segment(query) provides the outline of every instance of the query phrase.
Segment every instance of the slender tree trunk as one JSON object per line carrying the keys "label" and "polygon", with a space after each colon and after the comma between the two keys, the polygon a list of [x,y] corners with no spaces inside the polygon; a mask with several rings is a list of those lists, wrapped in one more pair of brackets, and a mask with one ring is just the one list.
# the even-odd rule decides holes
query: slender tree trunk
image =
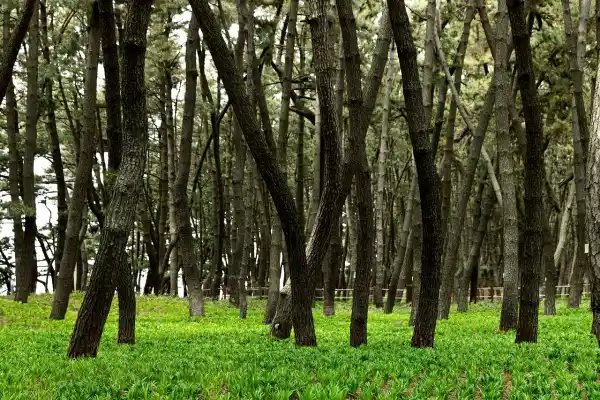
{"label": "slender tree trunk", "polygon": [[413,210],[417,188],[417,178],[415,174],[411,181],[410,190],[408,196],[407,203],[399,243],[399,248],[393,263],[394,267],[385,304],[384,313],[388,314],[392,313],[395,302],[396,294],[398,287],[398,281],[406,260],[406,251],[408,243],[408,239],[412,224],[413,216]]}
{"label": "slender tree trunk", "polygon": [[21,270],[16,272],[16,293],[15,300],[26,304],[29,293],[34,292],[37,281],[37,263],[35,245],[37,231],[36,222],[35,185],[34,162],[37,146],[37,123],[39,106],[38,91],[38,48],[39,8],[36,2],[29,29],[28,38],[29,45],[27,57],[27,104],[25,138],[23,159],[22,180],[22,198],[25,209],[25,215],[22,258],[21,263]]}
{"label": "slender tree trunk", "polygon": [[428,136],[428,116],[424,106],[423,93],[420,82],[416,57],[416,51],[404,0],[388,0],[388,7],[403,78],[403,91],[405,100],[409,131],[417,172],[421,204],[423,231],[421,263],[421,285],[412,343],[412,347],[432,347],[434,342],[439,290],[440,285],[441,259],[443,240],[441,229],[441,211],[440,180],[436,170],[434,158]]}
{"label": "slender tree trunk", "polygon": [[410,326],[414,326],[417,318],[422,284],[421,274],[422,270],[422,251],[423,253],[422,242],[423,235],[422,228],[422,223],[421,206],[419,190],[415,190],[413,217],[412,223],[413,247],[413,279],[412,283],[413,287],[413,299],[409,323]]}
{"label": "slender tree trunk", "polygon": [[586,217],[585,192],[586,167],[589,136],[589,130],[583,96],[583,77],[581,47],[585,48],[585,35],[581,36],[581,29],[585,32],[590,6],[590,0],[580,2],[581,7],[579,28],[580,32],[580,41],[578,44],[578,35],[574,31],[569,2],[563,0],[563,17],[565,34],[569,56],[569,64],[573,95],[572,122],[573,126],[572,133],[574,157],[573,156],[577,209],[576,227],[577,243],[578,243],[572,276],[568,304],[569,308],[578,308],[580,304],[583,290],[583,277],[588,259],[585,255],[585,233],[586,229],[585,224]]}
{"label": "slender tree trunk", "polygon": [[100,32],[102,40],[103,65],[105,80],[105,90],[107,122],[106,132],[108,141],[108,159],[109,177],[106,188],[110,191],[115,178],[114,175],[119,168],[122,156],[121,152],[122,142],[122,127],[120,81],[120,66],[118,61],[115,18],[112,0],[98,0],[98,4],[100,20]]}
{"label": "slender tree trunk", "polygon": [[70,294],[73,288],[73,273],[77,259],[77,255],[80,254],[80,239],[79,235],[82,224],[83,214],[86,202],[88,188],[91,183],[91,177],[92,167],[95,155],[95,131],[96,127],[95,116],[97,77],[100,42],[98,10],[97,4],[95,4],[92,11],[90,22],[86,83],[84,95],[84,122],[80,142],[80,149],[79,162],[77,166],[75,180],[70,201],[64,252],[58,276],[58,282],[54,297],[50,319],[61,320],[65,318]]}
{"label": "slender tree trunk", "polygon": [[556,266],[553,259],[554,238],[552,230],[550,225],[552,213],[552,207],[549,203],[545,206],[546,212],[546,216],[544,228],[544,259],[545,281],[544,315],[556,315],[556,296],[557,276],[557,272],[560,268],[560,261]]}
{"label": "slender tree trunk", "polygon": [[496,52],[494,71],[496,82],[496,138],[498,153],[499,175],[502,192],[502,218],[503,274],[504,278],[502,308],[500,320],[500,330],[505,331],[516,329],[517,325],[519,301],[518,292],[519,271],[518,248],[518,228],[514,166],[514,158],[509,130],[510,122],[509,112],[510,92],[510,78],[508,74],[508,58],[509,24],[505,0],[498,0]]}
{"label": "slender tree trunk", "polygon": [[115,182],[112,198],[106,213],[106,223],[102,232],[89,287],[85,294],[68,350],[68,357],[73,358],[96,355],[103,328],[110,309],[117,280],[116,274],[124,269],[118,266],[126,261],[126,249],[127,239],[133,226],[140,186],[144,170],[147,146],[146,94],[144,78],[144,64],[146,49],[146,35],[151,13],[151,0],[134,0],[128,5],[123,40],[123,56],[122,60],[123,72],[121,84],[123,96],[123,157],[119,175]]}
{"label": "slender tree trunk", "polygon": [[[11,211],[13,222],[13,227],[14,239],[13,244],[15,263],[15,267],[17,271],[23,271],[23,233],[22,214],[19,208],[21,188],[21,173],[23,166],[23,162],[20,154],[18,145],[19,141],[19,135],[18,112],[14,86],[11,79],[8,83],[6,93],[6,111],[7,133],[9,157],[9,188],[12,206],[15,208]],[[10,9],[6,8],[3,13],[3,45],[4,49],[8,49],[10,38],[9,30],[10,26]],[[19,301],[16,297],[15,300]]]}
{"label": "slender tree trunk", "polygon": [[[387,147],[389,124],[389,120],[390,98],[394,75],[393,67],[394,63],[393,61],[394,49],[393,43],[390,47],[390,52],[387,70],[387,77],[385,93],[383,102],[382,123],[379,147],[379,153],[377,174],[376,211],[376,238],[377,250],[376,254],[377,258],[375,265],[376,271],[375,275],[376,279],[375,292],[375,302],[378,307],[383,306],[382,296],[382,292],[384,284],[384,264],[383,260],[384,252],[384,231],[383,227],[384,211],[384,193],[386,162],[388,150]],[[390,292],[388,292],[388,300],[390,297]],[[381,300],[380,304],[376,300]]]}
{"label": "slender tree trunk", "polygon": [[[58,132],[55,111],[55,104],[53,94],[53,81],[48,75],[44,82],[46,94],[46,117],[47,115],[46,129],[50,137],[51,141],[52,163],[56,178],[57,196],[57,239],[54,256],[55,269],[56,274],[60,268],[60,263],[62,259],[65,241],[68,213],[66,197],[67,193]],[[41,27],[42,31],[41,37],[43,46],[43,54],[45,61],[48,66],[52,64],[49,48],[47,20],[47,12],[45,3],[40,2]],[[56,277],[53,275],[53,282]]]}
{"label": "slender tree trunk", "polygon": [[539,206],[543,203],[544,160],[543,151],[544,143],[541,113],[541,106],[539,101],[533,68],[532,55],[529,35],[525,19],[524,4],[519,0],[507,0],[508,11],[515,50],[518,81],[526,123],[527,143],[525,166],[525,217],[524,252],[523,267],[521,273],[521,285],[519,318],[516,338],[516,342],[537,342],[538,313],[539,303],[539,289],[542,261],[543,240],[542,236],[543,226],[543,207]]}
{"label": "slender tree trunk", "polygon": [[[442,169],[442,209],[442,229],[444,236],[444,241],[446,244],[452,232],[448,233],[448,225],[450,220],[451,208],[450,200],[452,193],[452,178],[451,173],[453,161],[453,156],[454,136],[457,108],[457,99],[453,96],[451,101],[446,128],[446,140],[444,148],[444,155]],[[456,89],[456,93],[460,95],[462,86],[462,82],[463,66],[470,35],[470,28],[475,12],[474,0],[469,0],[465,14],[462,33],[455,58],[453,67],[454,73],[454,80],[452,84]],[[452,82],[447,76],[446,81]]]}
{"label": "slender tree trunk", "polygon": [[167,223],[169,212],[169,205],[168,201],[169,195],[168,172],[168,155],[167,134],[166,111],[166,103],[165,80],[163,75],[159,79],[159,103],[161,119],[161,123],[158,131],[159,137],[159,181],[158,218],[157,216],[158,224],[157,230],[158,238],[158,254],[159,268],[158,272],[161,282],[160,293],[162,293],[162,282],[165,278],[165,273],[162,261],[164,258],[166,251]]}
{"label": "slender tree trunk", "polygon": [[[479,117],[477,128],[475,128],[468,117],[464,108],[460,102],[458,92],[454,86],[450,85],[451,92],[456,101],[457,107],[467,126],[474,136],[469,149],[469,160],[465,170],[464,177],[457,206],[456,216],[451,225],[448,234],[448,242],[444,259],[444,264],[440,294],[440,305],[438,315],[439,319],[447,319],[449,315],[454,279],[458,262],[458,253],[460,246],[460,232],[462,232],[466,216],[468,202],[471,192],[479,158],[483,151],[483,143],[492,112],[496,93],[496,86],[492,82],[487,92],[482,110]],[[438,56],[445,72],[447,79],[449,80],[449,70],[445,61],[439,38],[436,31],[435,39],[438,50]],[[494,176],[494,172],[488,168],[490,176]]]}
{"label": "slender tree trunk", "polygon": [[175,210],[176,232],[178,238],[179,258],[186,281],[190,316],[204,316],[204,303],[201,278],[198,269],[196,251],[194,247],[189,202],[187,191],[191,161],[192,145],[196,101],[197,79],[196,52],[199,44],[198,25],[196,18],[192,15],[189,26],[186,47],[186,80],[183,121],[179,148],[178,167],[175,181],[173,185],[173,193]]}

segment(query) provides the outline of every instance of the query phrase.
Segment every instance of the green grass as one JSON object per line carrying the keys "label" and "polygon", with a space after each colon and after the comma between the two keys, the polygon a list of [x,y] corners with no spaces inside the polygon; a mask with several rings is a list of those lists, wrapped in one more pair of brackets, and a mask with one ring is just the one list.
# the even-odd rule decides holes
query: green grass
{"label": "green grass", "polygon": [[74,361],[66,359],[66,350],[81,297],[75,294],[66,321],[47,321],[52,298],[46,295],[34,297],[28,305],[17,304],[7,299],[0,299],[0,383],[0,399],[196,399],[229,398],[260,399],[389,399],[404,398],[427,399],[435,398],[468,399],[600,399],[600,352],[590,334],[590,316],[586,310],[569,310],[561,303],[556,317],[540,317],[539,341],[538,345],[514,345],[514,333],[503,334],[497,331],[499,308],[497,304],[480,304],[464,315],[453,313],[450,320],[438,323],[435,349],[419,350],[410,348],[412,329],[407,325],[409,309],[400,307],[393,315],[385,315],[379,310],[371,310],[369,317],[369,344],[356,350],[348,346],[350,304],[338,303],[336,316],[325,319],[314,309],[319,346],[315,348],[295,348],[293,341],[276,341],[268,338],[268,327],[261,325],[264,302],[251,302],[247,321],[239,320],[237,310],[224,303],[207,303],[205,319],[189,320],[186,301],[168,298],[142,298],[138,299],[137,344],[133,346],[116,345],[116,309],[110,315],[97,358]]}

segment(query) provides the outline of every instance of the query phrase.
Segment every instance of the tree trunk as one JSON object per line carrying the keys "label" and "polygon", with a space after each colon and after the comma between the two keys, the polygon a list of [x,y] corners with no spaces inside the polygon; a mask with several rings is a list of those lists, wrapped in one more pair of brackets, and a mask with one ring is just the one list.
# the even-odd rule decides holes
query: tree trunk
{"label": "tree trunk", "polygon": [[[444,148],[444,154],[441,177],[442,177],[442,186],[441,190],[442,194],[442,229],[444,237],[444,243],[447,243],[452,232],[448,232],[448,225],[450,220],[451,208],[450,200],[452,195],[452,180],[451,173],[453,161],[453,156],[454,136],[457,107],[457,99],[453,96],[451,101],[446,128],[446,142]],[[463,66],[470,35],[470,28],[475,12],[474,0],[469,0],[465,14],[462,33],[455,58],[453,67],[454,73],[454,80],[451,84],[456,88],[456,93],[460,95],[462,86],[462,82]],[[447,76],[446,82],[452,82]],[[444,280],[441,286],[444,287]]]}
{"label": "tree trunk", "polygon": [[4,41],[3,57],[0,60],[0,104],[2,103],[8,87],[12,80],[12,76],[13,68],[17,58],[19,51],[27,33],[31,28],[31,24],[38,24],[31,19],[37,20],[38,15],[37,10],[38,0],[26,0],[21,17],[17,25],[8,39]]}
{"label": "tree trunk", "polygon": [[[14,87],[12,80],[9,80],[6,92],[6,109],[7,137],[9,157],[9,188],[12,206],[15,208],[11,211],[13,222],[14,241],[13,244],[15,263],[15,267],[17,271],[23,271],[23,233],[22,214],[19,209],[21,188],[21,172],[23,167],[22,160],[18,147],[19,139],[18,111]],[[3,14],[3,41],[4,49],[8,48],[10,37],[9,33],[10,17],[10,9],[6,8]],[[16,297],[15,300],[20,301]]]}
{"label": "tree trunk", "polygon": [[413,246],[413,279],[412,283],[413,287],[413,299],[409,323],[410,326],[414,326],[417,315],[420,302],[421,285],[422,259],[422,239],[423,235],[422,230],[422,223],[421,206],[419,190],[415,190],[414,205],[412,224]]}
{"label": "tree trunk", "polygon": [[440,265],[443,240],[441,229],[441,211],[440,180],[436,170],[434,158],[428,136],[428,121],[423,102],[423,91],[421,87],[416,56],[416,51],[404,0],[388,0],[388,7],[403,78],[403,91],[405,100],[409,131],[417,172],[421,204],[423,231],[421,263],[421,285],[417,313],[415,319],[415,328],[412,341],[412,347],[433,347],[438,305],[438,296],[440,284]]}
{"label": "tree trunk", "polygon": [[35,290],[37,279],[37,265],[35,243],[37,231],[36,224],[35,183],[34,162],[37,146],[37,124],[39,104],[38,93],[38,39],[39,13],[38,2],[36,2],[31,20],[28,37],[29,46],[27,57],[27,101],[26,124],[22,176],[22,198],[25,211],[25,217],[23,241],[23,250],[21,260],[21,270],[16,270],[16,293],[15,300],[26,304],[29,293]]}
{"label": "tree trunk", "polygon": [[[474,134],[470,146],[468,163],[466,167],[457,207],[456,218],[452,221],[448,235],[448,242],[444,259],[444,264],[440,294],[440,303],[438,315],[439,319],[448,319],[451,302],[453,284],[458,262],[458,253],[460,246],[460,239],[466,216],[468,202],[471,192],[479,158],[484,150],[483,145],[485,135],[492,113],[496,91],[493,81],[486,94],[483,107],[479,117],[477,128],[475,128],[466,113],[464,107],[460,102],[458,92],[454,86],[450,85],[451,93],[456,101],[457,107],[468,128]],[[439,38],[436,31],[435,38],[439,58],[448,81],[450,78],[450,73],[445,61]],[[490,176],[495,175],[491,169]]]}
{"label": "tree trunk", "polygon": [[204,316],[204,303],[201,278],[198,271],[196,251],[194,247],[189,202],[187,191],[190,170],[196,101],[197,80],[196,51],[199,45],[198,26],[196,18],[192,15],[189,26],[186,47],[186,80],[183,121],[179,148],[178,167],[175,181],[173,187],[173,193],[175,209],[176,232],[178,239],[179,259],[187,284],[188,299],[190,316]]}
{"label": "tree trunk", "polygon": [[98,11],[98,5],[95,4],[92,11],[90,22],[86,83],[84,95],[84,122],[80,142],[80,151],[79,162],[76,169],[75,183],[71,194],[64,252],[58,276],[58,282],[55,293],[50,319],[63,320],[68,307],[69,297],[73,287],[73,272],[80,249],[80,240],[79,235],[82,224],[84,210],[86,202],[88,187],[91,183],[91,177],[92,167],[95,155],[95,131],[96,127],[95,116],[97,77],[100,42]]}
{"label": "tree trunk", "polygon": [[394,267],[385,304],[384,313],[388,314],[392,313],[395,301],[399,278],[405,263],[408,240],[413,218],[413,210],[417,187],[417,178],[415,174],[411,181],[410,191],[409,191],[402,229],[400,235],[399,248],[393,263]]}
{"label": "tree trunk", "polygon": [[557,272],[560,268],[560,260],[556,265],[553,258],[554,236],[550,224],[552,213],[552,207],[549,200],[545,205],[546,215],[544,230],[544,259],[545,281],[544,315],[556,315],[556,305],[555,307],[556,297]]}
{"label": "tree trunk", "polygon": [[177,241],[177,243],[172,249],[169,262],[170,295],[175,297],[178,296],[179,259],[177,231],[177,221],[174,186],[176,180],[177,170],[177,153],[175,131],[173,112],[172,96],[173,82],[170,69],[165,69],[166,95],[166,115],[167,137],[168,169],[169,208],[169,219],[170,243]]}
{"label": "tree trunk", "polygon": [[121,100],[120,85],[120,69],[117,51],[118,50],[116,38],[115,17],[112,0],[98,0],[98,4],[100,21],[100,32],[102,40],[102,45],[103,63],[105,79],[105,91],[107,123],[106,131],[108,142],[108,158],[109,178],[107,181],[107,190],[110,191],[115,178],[114,175],[119,168],[121,160],[122,134]]}
{"label": "tree trunk", "polygon": [[[53,81],[48,75],[44,82],[46,93],[46,113],[47,117],[46,128],[51,140],[51,145],[52,163],[56,178],[57,196],[57,239],[54,256],[55,270],[55,275],[60,268],[64,248],[67,224],[68,213],[66,197],[67,197],[67,190],[66,186],[58,132],[55,111],[55,104],[53,96]],[[45,61],[49,67],[52,63],[49,48],[46,6],[44,2],[40,2],[41,27],[42,31],[41,37],[43,46],[43,54]],[[53,287],[56,276],[53,276]]]}
{"label": "tree trunk", "polygon": [[[562,0],[564,28],[569,58],[570,75],[573,93],[572,130],[573,150],[573,161],[576,195],[577,209],[576,228],[577,242],[576,257],[572,275],[568,304],[569,308],[579,308],[583,289],[583,277],[588,259],[585,255],[585,230],[586,211],[585,198],[585,176],[589,136],[589,130],[583,96],[583,77],[581,47],[582,43],[578,43],[577,33],[573,29],[569,1]],[[579,39],[583,41],[583,50],[585,50],[585,35],[581,35],[581,30],[585,33],[589,12],[590,0],[580,2],[581,7],[579,28],[580,32]]]}
{"label": "tree trunk", "polygon": [[507,0],[508,11],[515,50],[518,81],[526,124],[527,142],[524,185],[525,189],[525,223],[523,267],[521,273],[521,285],[519,319],[517,329],[516,342],[537,342],[538,313],[539,303],[539,289],[542,261],[543,240],[542,236],[543,226],[543,205],[544,159],[543,152],[544,144],[541,108],[537,93],[536,81],[534,76],[530,40],[525,19],[524,4],[519,0]]}
{"label": "tree trunk", "polygon": [[146,91],[144,79],[144,65],[146,50],[146,35],[151,13],[151,0],[133,0],[128,6],[125,23],[122,61],[123,71],[121,84],[123,96],[123,157],[119,175],[115,182],[112,198],[106,213],[106,223],[102,231],[98,250],[89,286],[80,309],[68,351],[68,357],[73,358],[96,355],[103,328],[110,309],[117,280],[116,274],[124,269],[118,267],[127,260],[125,249],[128,237],[133,225],[146,156],[147,145]]}
{"label": "tree trunk", "polygon": [[[384,282],[384,231],[383,227],[384,211],[384,194],[386,163],[388,149],[387,149],[390,101],[390,98],[394,75],[393,67],[394,63],[393,61],[394,49],[393,43],[390,47],[389,59],[387,69],[387,77],[385,93],[383,102],[382,123],[379,147],[379,153],[377,175],[377,186],[375,210],[376,210],[376,240],[377,248],[376,255],[377,259],[375,265],[376,271],[375,275],[376,281],[374,298],[376,306],[383,307],[382,293]],[[388,291],[388,300],[390,295]]]}
{"label": "tree trunk", "polygon": [[519,300],[518,293],[519,270],[518,249],[518,228],[514,165],[514,158],[509,130],[510,122],[509,112],[510,92],[510,80],[508,66],[508,58],[509,24],[505,0],[498,0],[496,52],[494,71],[496,82],[496,138],[498,155],[499,175],[502,192],[503,264],[503,293],[502,308],[500,320],[500,331],[506,331],[517,328]]}

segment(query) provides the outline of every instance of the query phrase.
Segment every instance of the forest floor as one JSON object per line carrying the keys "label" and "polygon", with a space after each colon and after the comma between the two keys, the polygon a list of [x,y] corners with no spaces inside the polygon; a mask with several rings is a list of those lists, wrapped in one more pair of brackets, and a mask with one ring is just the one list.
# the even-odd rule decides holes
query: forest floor
{"label": "forest floor", "polygon": [[0,298],[0,399],[203,399],[232,398],[257,399],[395,399],[399,398],[432,399],[600,399],[600,351],[590,333],[590,316],[586,308],[571,311],[560,301],[556,317],[540,316],[539,343],[535,345],[514,345],[514,333],[502,333],[497,330],[500,308],[498,303],[476,304],[465,314],[452,313],[450,319],[438,323],[435,349],[419,350],[410,348],[412,329],[408,326],[409,308],[397,307],[392,315],[384,315],[381,310],[370,310],[368,345],[357,349],[350,348],[348,342],[350,303],[337,302],[337,316],[326,318],[321,315],[319,303],[314,310],[319,347],[315,348],[295,348],[293,341],[278,341],[268,338],[268,327],[261,324],[265,301],[251,301],[247,320],[240,320],[236,309],[225,303],[207,302],[205,318],[190,320],[186,300],[163,297],[142,297],[138,299],[137,345],[116,345],[117,312],[115,304],[106,327],[97,358],[72,361],[66,358],[67,345],[82,296],[74,294],[66,321],[48,321],[52,295],[34,296],[27,305],[17,304],[6,298]]}

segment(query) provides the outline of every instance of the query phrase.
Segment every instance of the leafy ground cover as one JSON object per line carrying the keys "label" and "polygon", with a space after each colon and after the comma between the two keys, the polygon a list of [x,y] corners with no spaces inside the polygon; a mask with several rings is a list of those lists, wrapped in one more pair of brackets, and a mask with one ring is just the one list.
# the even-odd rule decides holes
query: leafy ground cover
{"label": "leafy ground cover", "polygon": [[560,303],[556,317],[540,317],[539,343],[535,345],[514,345],[514,333],[498,333],[499,305],[490,303],[476,305],[466,314],[452,314],[450,320],[439,322],[434,350],[417,350],[410,347],[411,329],[408,325],[409,309],[401,307],[391,316],[374,309],[369,313],[369,345],[358,349],[348,347],[350,303],[337,303],[337,316],[325,318],[315,309],[316,326],[319,344],[317,348],[295,348],[293,341],[276,341],[268,338],[268,327],[261,324],[264,301],[251,302],[247,321],[239,320],[237,310],[224,303],[207,303],[205,318],[192,320],[187,314],[187,303],[180,299],[148,297],[138,298],[137,344],[133,346],[116,345],[116,308],[111,314],[97,358],[72,361],[64,356],[82,295],[74,295],[66,321],[47,321],[52,299],[50,295],[34,296],[28,305],[16,304],[8,299],[0,299],[0,399],[215,399],[220,398],[269,399],[392,399],[403,398],[426,399],[600,399],[600,354],[590,333],[590,316],[586,309],[570,310]]}

